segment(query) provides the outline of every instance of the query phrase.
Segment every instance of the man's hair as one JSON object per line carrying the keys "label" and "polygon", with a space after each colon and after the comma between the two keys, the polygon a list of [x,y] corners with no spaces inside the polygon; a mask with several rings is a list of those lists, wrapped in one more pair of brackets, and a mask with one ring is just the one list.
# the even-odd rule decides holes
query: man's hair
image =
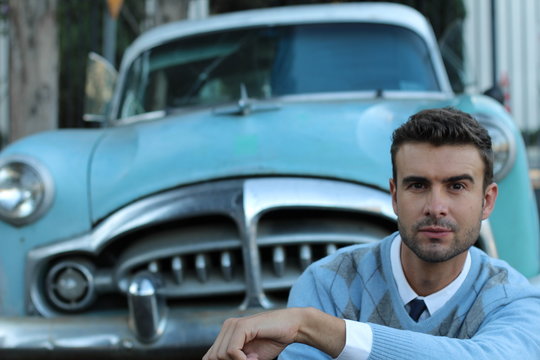
{"label": "man's hair", "polygon": [[394,180],[397,182],[396,155],[400,147],[406,143],[427,143],[434,146],[453,145],[472,145],[477,148],[484,164],[484,178],[483,183],[484,189],[493,182],[493,155],[491,139],[486,129],[481,126],[471,115],[451,107],[430,109],[421,111],[416,114],[411,116],[408,121],[395,130],[392,136],[391,156],[392,160],[392,172]]}

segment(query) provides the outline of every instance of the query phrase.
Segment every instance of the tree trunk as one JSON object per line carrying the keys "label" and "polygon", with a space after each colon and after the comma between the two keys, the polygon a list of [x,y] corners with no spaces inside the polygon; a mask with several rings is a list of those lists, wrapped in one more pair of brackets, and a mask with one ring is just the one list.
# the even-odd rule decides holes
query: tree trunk
{"label": "tree trunk", "polygon": [[10,12],[9,16],[11,37],[10,70],[10,97],[11,127],[10,142],[33,133],[56,128],[58,115],[58,78],[59,64],[56,13],[57,0],[9,0]]}

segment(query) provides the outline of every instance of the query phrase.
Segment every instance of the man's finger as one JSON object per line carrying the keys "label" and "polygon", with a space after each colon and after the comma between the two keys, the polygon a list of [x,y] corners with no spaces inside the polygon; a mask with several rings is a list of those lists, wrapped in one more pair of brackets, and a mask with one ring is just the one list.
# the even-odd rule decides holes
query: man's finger
{"label": "man's finger", "polygon": [[223,325],[223,326],[214,343],[203,358],[203,360],[245,360],[246,356],[242,351],[246,338],[244,334],[245,333],[241,326],[238,325],[240,319],[232,318],[226,320]]}

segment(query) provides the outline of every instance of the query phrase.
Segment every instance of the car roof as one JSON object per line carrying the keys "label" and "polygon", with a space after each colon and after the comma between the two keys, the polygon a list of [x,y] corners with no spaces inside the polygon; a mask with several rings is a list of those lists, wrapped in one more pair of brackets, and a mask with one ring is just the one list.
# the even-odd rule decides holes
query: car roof
{"label": "car roof", "polygon": [[342,3],[337,4],[300,5],[250,10],[211,16],[207,18],[198,20],[185,20],[173,22],[153,28],[142,35],[126,50],[123,62],[129,64],[142,52],[159,45],[181,37],[230,29],[237,29],[270,25],[283,25],[319,23],[355,22],[381,23],[400,26],[408,28],[419,34],[428,42],[436,42],[430,26],[422,15],[413,8],[399,4],[387,3]]}

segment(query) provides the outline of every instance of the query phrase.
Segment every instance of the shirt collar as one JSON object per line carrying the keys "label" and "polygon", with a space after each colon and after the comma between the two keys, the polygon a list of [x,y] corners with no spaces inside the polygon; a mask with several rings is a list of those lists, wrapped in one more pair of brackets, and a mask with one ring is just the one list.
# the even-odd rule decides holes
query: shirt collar
{"label": "shirt collar", "polygon": [[449,285],[435,293],[429,295],[425,297],[418,296],[408,283],[404,274],[400,258],[401,235],[397,235],[393,240],[391,246],[391,253],[390,255],[392,271],[395,280],[397,284],[399,295],[405,305],[415,298],[419,297],[425,301],[427,309],[431,315],[444,306],[447,301],[455,294],[466,278],[471,266],[471,258],[469,250],[462,270],[458,277],[452,281]]}

